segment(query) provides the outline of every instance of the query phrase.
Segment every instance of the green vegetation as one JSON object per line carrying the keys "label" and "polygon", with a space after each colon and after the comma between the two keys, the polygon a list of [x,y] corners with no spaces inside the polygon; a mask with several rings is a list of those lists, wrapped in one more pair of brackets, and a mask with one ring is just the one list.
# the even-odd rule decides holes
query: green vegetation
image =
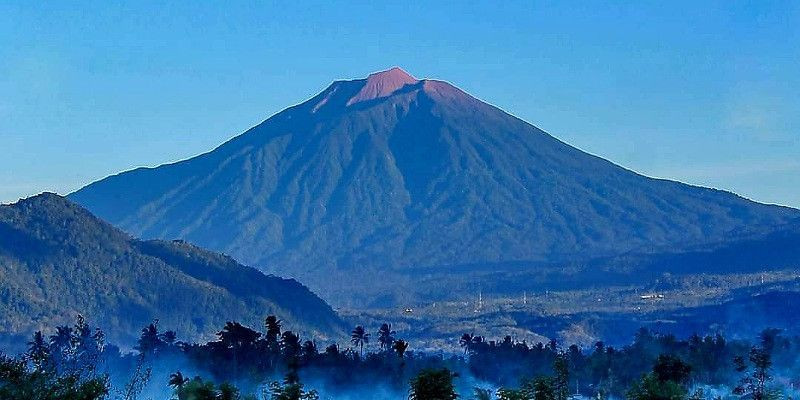
{"label": "green vegetation", "polygon": [[653,368],[652,372],[645,375],[640,380],[633,383],[626,396],[630,400],[678,400],[687,398],[688,390],[686,386],[690,375],[691,367],[675,356],[667,355],[660,355],[657,360]]}
{"label": "green vegetation", "polygon": [[138,328],[157,318],[170,321],[172,327],[188,339],[210,338],[229,318],[256,325],[269,313],[279,313],[298,331],[325,337],[346,331],[342,322],[327,304],[296,281],[266,275],[237,263],[231,258],[178,241],[137,241],[93,216],[78,206],[54,194],[42,194],[11,205],[0,205],[0,333],[24,334],[67,323],[80,312],[104,327],[113,342],[124,344],[136,341]]}
{"label": "green vegetation", "polygon": [[435,370],[431,369],[426,369],[419,372],[410,382],[410,389],[409,400],[454,400],[458,397],[453,384],[453,376],[452,372],[446,369]]}
{"label": "green vegetation", "polygon": [[57,374],[54,370],[40,366],[29,368],[25,360],[12,359],[0,353],[0,399],[9,400],[91,400],[104,398],[108,393],[108,382],[102,377],[84,379],[76,372]]}
{"label": "green vegetation", "polygon": [[[0,356],[0,399],[120,399],[131,400],[156,396],[185,400],[225,399],[308,400],[331,397],[396,398],[400,392],[414,400],[450,400],[472,394],[476,399],[523,400],[566,400],[577,394],[599,398],[624,397],[630,400],[700,400],[720,392],[728,396],[767,400],[794,393],[785,383],[795,374],[800,357],[800,337],[786,337],[776,330],[763,331],[757,345],[716,335],[703,337],[695,335],[685,340],[641,329],[631,344],[617,349],[599,342],[586,351],[574,345],[563,347],[556,342],[528,344],[507,336],[498,342],[467,333],[460,338],[466,354],[443,355],[414,352],[387,323],[375,329],[379,344],[370,346],[368,329],[361,325],[353,330],[352,347],[341,348],[334,342],[320,349],[314,340],[304,339],[292,331],[283,330],[281,319],[271,315],[264,322],[262,332],[236,322],[227,322],[212,341],[200,344],[180,341],[172,330],[162,331],[156,322],[142,328],[133,354],[122,354],[117,347],[106,344],[104,334],[79,317],[73,326],[60,326],[49,337],[37,331],[27,344],[27,351],[16,358]],[[181,369],[194,371],[189,379]]]}
{"label": "green vegetation", "polygon": [[107,375],[99,372],[97,367],[105,347],[104,336],[101,331],[92,331],[83,317],[79,316],[74,327],[61,326],[47,341],[41,332],[36,332],[31,341],[27,343],[28,348],[25,357],[14,359],[0,353],[0,399],[7,400],[92,400],[105,397],[109,392],[109,383]]}

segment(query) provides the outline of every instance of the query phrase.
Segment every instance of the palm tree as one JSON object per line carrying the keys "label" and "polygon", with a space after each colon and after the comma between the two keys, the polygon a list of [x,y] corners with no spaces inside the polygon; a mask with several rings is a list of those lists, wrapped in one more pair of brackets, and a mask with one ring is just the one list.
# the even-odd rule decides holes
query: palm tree
{"label": "palm tree", "polygon": [[49,341],[49,351],[53,362],[53,366],[58,369],[64,368],[63,364],[68,358],[71,355],[73,342],[72,338],[73,336],[72,328],[68,326],[57,326],[55,334],[50,336]]}
{"label": "palm tree", "polygon": [[351,343],[355,346],[359,346],[360,348],[361,357],[363,358],[363,350],[364,344],[368,343],[370,334],[366,332],[363,326],[359,325],[352,331],[351,336]]}
{"label": "palm tree", "polygon": [[158,327],[158,320],[154,320],[154,322],[149,324],[142,329],[140,337],[135,347],[141,354],[155,354],[163,343],[160,338]]}
{"label": "palm tree", "polygon": [[296,334],[291,331],[287,331],[282,334],[281,339],[281,344],[284,356],[289,360],[293,360],[295,357],[299,356],[302,350],[302,346],[300,337]]}
{"label": "palm tree", "polygon": [[72,341],[72,328],[65,326],[58,326],[56,329],[56,334],[51,336],[50,337],[50,345],[58,349],[67,349],[71,347]]}
{"label": "palm tree", "polygon": [[175,331],[168,330],[160,335],[160,339],[169,346],[173,345],[176,341],[177,339],[177,335]]}
{"label": "palm tree", "polygon": [[394,338],[393,336],[396,332],[391,329],[391,324],[383,323],[377,333],[378,335],[378,339],[381,350],[387,350],[391,349]]}
{"label": "palm tree", "polygon": [[49,350],[47,344],[41,331],[36,331],[33,340],[27,344],[29,345],[27,356],[32,362],[36,370],[43,370],[49,357]]}
{"label": "palm tree", "polygon": [[270,315],[265,319],[266,335],[266,346],[268,354],[268,358],[271,370],[273,368],[277,357],[280,351],[280,346],[281,328],[282,322],[274,315]]}
{"label": "palm tree", "polygon": [[464,333],[459,341],[461,347],[465,348],[464,349],[465,354],[467,354],[471,348],[471,347],[473,343],[474,337],[473,335],[468,333]]}
{"label": "palm tree", "polygon": [[392,347],[396,353],[400,358],[403,358],[406,351],[409,345],[409,343],[403,340],[398,340],[394,342]]}
{"label": "palm tree", "polygon": [[223,347],[231,351],[233,358],[233,369],[234,377],[238,377],[238,355],[242,349],[252,349],[256,341],[260,338],[261,334],[237,322],[228,321],[222,330],[218,334],[219,340]]}
{"label": "palm tree", "polygon": [[282,321],[275,316],[271,315],[266,318],[265,324],[266,328],[266,337],[268,342],[277,344],[278,339],[281,335],[281,329]]}
{"label": "palm tree", "polygon": [[179,400],[183,400],[184,396],[183,395],[183,389],[185,385],[189,380],[188,378],[184,377],[180,371],[178,371],[172,374],[171,373],[168,384],[175,389],[177,396]]}
{"label": "palm tree", "polygon": [[218,334],[217,334],[223,346],[229,349],[237,350],[254,346],[255,342],[260,338],[261,334],[237,322],[231,322],[229,321]]}

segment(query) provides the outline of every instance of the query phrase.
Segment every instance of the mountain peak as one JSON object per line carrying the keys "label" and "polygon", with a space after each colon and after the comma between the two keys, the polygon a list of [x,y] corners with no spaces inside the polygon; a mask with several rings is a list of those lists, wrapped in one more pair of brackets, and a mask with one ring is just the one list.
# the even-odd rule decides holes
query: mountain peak
{"label": "mountain peak", "polygon": [[14,203],[5,205],[18,207],[25,206],[36,206],[47,205],[55,207],[68,207],[74,204],[64,197],[58,194],[51,192],[46,192],[46,191],[36,195],[21,199]]}
{"label": "mountain peak", "polygon": [[378,80],[403,80],[407,81],[416,82],[415,78],[399,67],[396,66],[389,69],[382,71],[375,72],[369,75],[367,79]]}
{"label": "mountain peak", "polygon": [[350,105],[361,102],[389,96],[396,91],[407,85],[416,83],[419,81],[399,67],[394,67],[387,70],[373,73],[369,75],[364,85],[359,92],[348,101],[346,105]]}

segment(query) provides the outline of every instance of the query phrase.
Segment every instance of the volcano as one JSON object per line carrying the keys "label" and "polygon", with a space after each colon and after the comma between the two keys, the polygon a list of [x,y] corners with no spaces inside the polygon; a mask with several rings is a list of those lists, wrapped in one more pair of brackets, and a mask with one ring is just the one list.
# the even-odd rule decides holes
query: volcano
{"label": "volcano", "polygon": [[799,217],[798,210],[753,202],[732,193],[643,176],[565,144],[537,127],[475,98],[445,81],[415,78],[397,67],[362,79],[337,81],[308,101],[286,109],[209,152],[177,163],[126,171],[91,184],[68,196],[100,217],[142,239],[181,239],[234,256],[239,261],[272,273],[295,277],[335,304],[370,301],[390,287],[401,293],[415,284],[414,271],[433,270],[457,278],[466,266],[485,265],[500,271],[508,263],[536,268],[537,263],[556,263],[724,241],[741,234],[766,231]]}

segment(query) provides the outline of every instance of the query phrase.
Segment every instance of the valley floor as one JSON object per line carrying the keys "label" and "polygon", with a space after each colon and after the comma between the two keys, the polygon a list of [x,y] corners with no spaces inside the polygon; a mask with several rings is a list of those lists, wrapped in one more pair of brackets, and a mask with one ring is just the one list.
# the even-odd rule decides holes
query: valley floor
{"label": "valley floor", "polygon": [[[458,337],[464,332],[496,339],[511,334],[515,340],[547,343],[551,338],[563,343],[590,346],[600,340],[610,343],[628,343],[639,327],[647,326],[654,330],[681,335],[714,333],[718,331],[734,332],[743,336],[752,336],[767,326],[793,328],[793,319],[781,318],[780,314],[800,305],[800,274],[795,269],[760,273],[683,275],[677,276],[665,275],[645,284],[608,286],[573,290],[549,290],[534,287],[514,295],[477,292],[474,297],[405,305],[401,307],[361,309],[342,308],[336,311],[352,324],[376,325],[387,321],[417,347],[432,351],[459,351]],[[759,316],[754,323],[746,324],[738,313],[744,308]]]}

